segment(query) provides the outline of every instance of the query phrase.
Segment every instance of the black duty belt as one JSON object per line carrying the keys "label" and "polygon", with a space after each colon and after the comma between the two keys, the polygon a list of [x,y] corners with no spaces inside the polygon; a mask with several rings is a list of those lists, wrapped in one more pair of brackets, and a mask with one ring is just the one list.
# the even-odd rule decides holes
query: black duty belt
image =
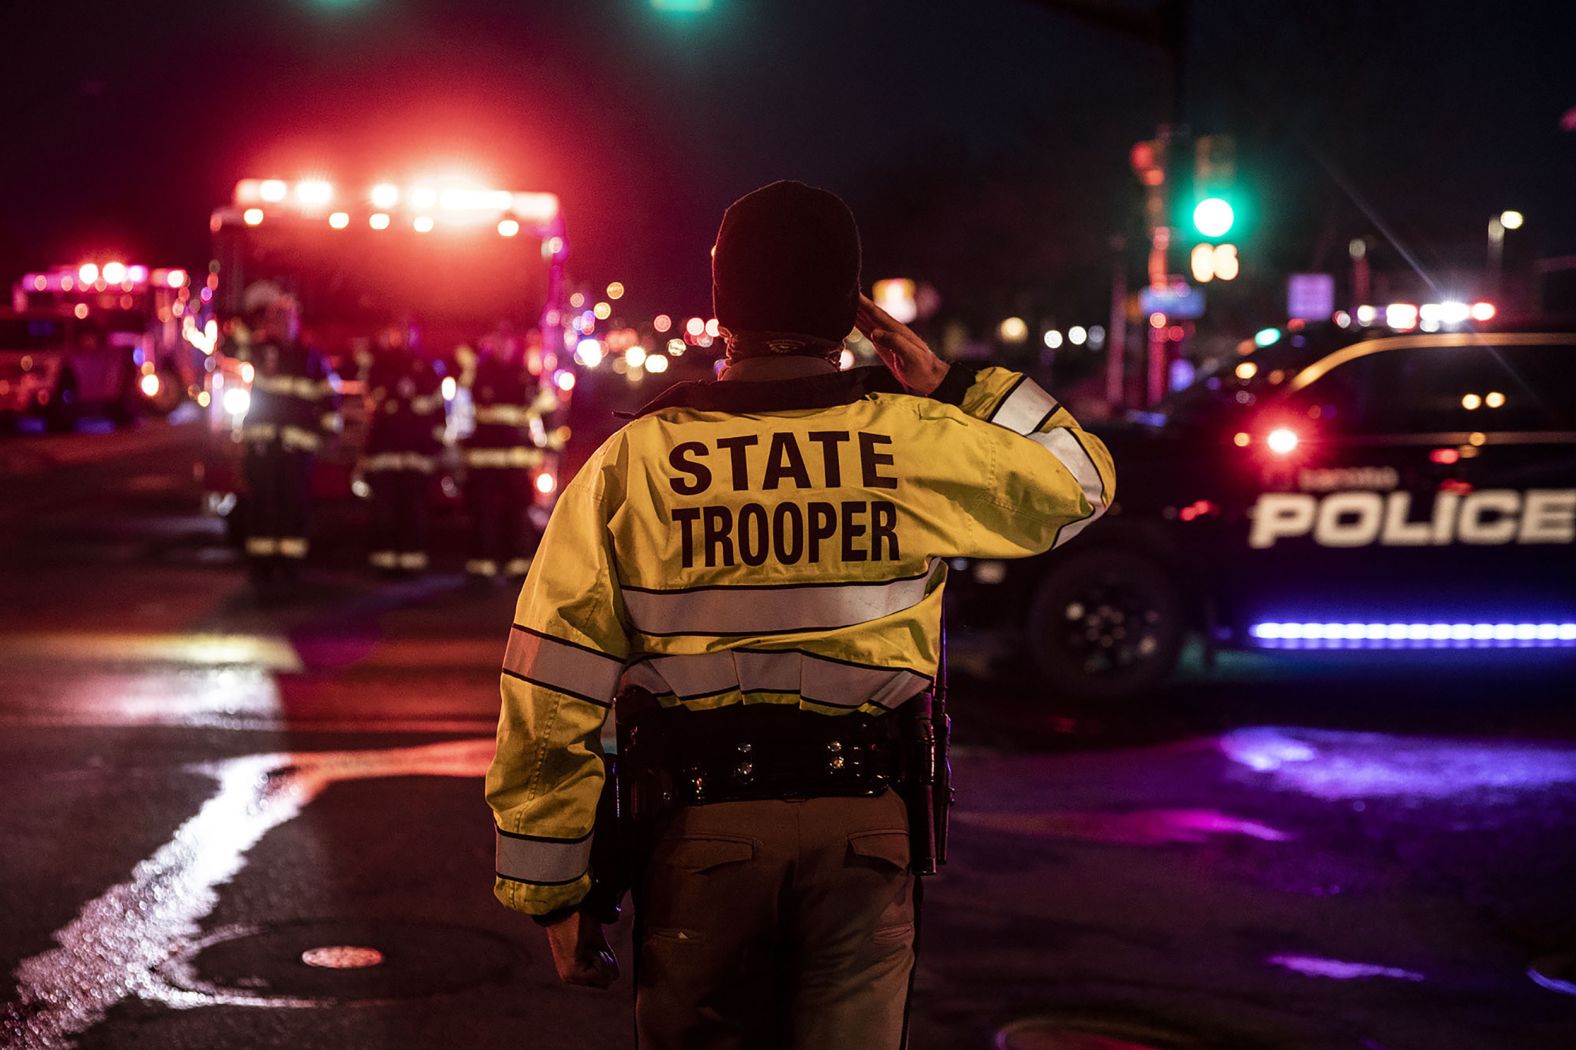
{"label": "black duty belt", "polygon": [[829,717],[781,705],[754,704],[703,711],[681,708],[647,709],[635,721],[630,758],[637,764],[636,774],[661,780],[661,801],[669,805],[699,805],[725,801],[878,795],[901,780],[904,770],[904,753],[898,717],[853,714]]}

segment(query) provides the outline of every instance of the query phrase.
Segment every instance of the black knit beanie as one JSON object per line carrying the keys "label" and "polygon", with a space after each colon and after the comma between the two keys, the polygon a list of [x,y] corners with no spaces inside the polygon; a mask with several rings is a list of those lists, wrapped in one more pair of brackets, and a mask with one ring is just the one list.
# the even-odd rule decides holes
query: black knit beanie
{"label": "black knit beanie", "polygon": [[807,335],[838,345],[853,327],[858,298],[861,252],[858,231],[851,209],[836,194],[786,179],[758,189],[735,201],[724,214],[713,252],[713,307],[720,326],[736,336],[762,333]]}

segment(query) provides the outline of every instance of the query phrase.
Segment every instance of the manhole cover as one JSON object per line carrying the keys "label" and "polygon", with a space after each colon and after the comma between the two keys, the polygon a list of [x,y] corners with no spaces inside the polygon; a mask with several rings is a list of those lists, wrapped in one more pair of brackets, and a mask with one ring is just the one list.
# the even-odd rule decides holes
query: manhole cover
{"label": "manhole cover", "polygon": [[447,925],[400,922],[329,920],[258,926],[227,927],[210,935],[181,957],[162,968],[162,976],[176,988],[221,1000],[296,1006],[401,999],[455,992],[482,984],[503,982],[525,959],[515,943],[490,932]]}
{"label": "manhole cover", "polygon": [[996,1034],[995,1050],[1202,1050],[1202,1043],[1142,1024],[1088,1018],[1040,1017],[1020,1020],[1007,1025]]}
{"label": "manhole cover", "polygon": [[1546,957],[1536,960],[1528,970],[1528,976],[1541,987],[1562,994],[1576,996],[1576,955],[1562,955]]}

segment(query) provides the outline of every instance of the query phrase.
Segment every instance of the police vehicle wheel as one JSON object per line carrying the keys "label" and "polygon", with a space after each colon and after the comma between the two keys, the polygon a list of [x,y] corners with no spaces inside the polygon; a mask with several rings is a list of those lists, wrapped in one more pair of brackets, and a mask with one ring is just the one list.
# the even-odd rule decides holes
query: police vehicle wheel
{"label": "police vehicle wheel", "polygon": [[1162,566],[1144,556],[1120,550],[1096,550],[1057,562],[1038,586],[1028,620],[1030,652],[1043,679],[1057,692],[1081,699],[1110,703],[1136,700],[1163,683],[1176,663],[1184,635],[1182,602],[1176,585]]}

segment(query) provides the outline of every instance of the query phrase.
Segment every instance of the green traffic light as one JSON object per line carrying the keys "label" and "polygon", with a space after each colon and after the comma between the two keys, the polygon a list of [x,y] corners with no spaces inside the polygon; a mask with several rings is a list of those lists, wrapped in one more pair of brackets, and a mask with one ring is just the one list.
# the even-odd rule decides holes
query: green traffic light
{"label": "green traffic light", "polygon": [[1216,238],[1225,236],[1233,227],[1235,220],[1235,213],[1231,204],[1222,197],[1209,197],[1200,201],[1195,207],[1193,213],[1193,224],[1198,233],[1205,237]]}
{"label": "green traffic light", "polygon": [[703,13],[711,10],[713,6],[713,0],[650,0],[651,5],[654,10],[665,13],[682,14],[694,14]]}

